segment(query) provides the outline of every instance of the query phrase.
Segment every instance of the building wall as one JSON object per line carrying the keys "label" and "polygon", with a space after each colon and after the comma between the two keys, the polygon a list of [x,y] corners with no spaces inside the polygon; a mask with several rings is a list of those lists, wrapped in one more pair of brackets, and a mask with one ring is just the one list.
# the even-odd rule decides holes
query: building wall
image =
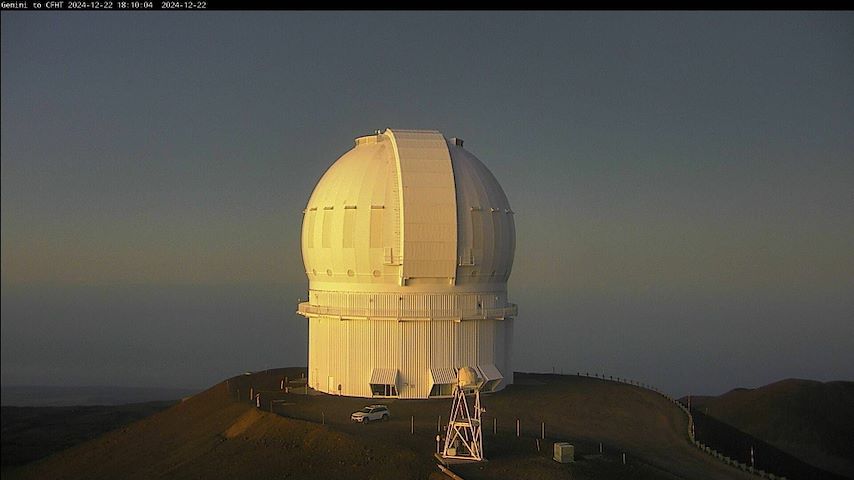
{"label": "building wall", "polygon": [[423,320],[400,321],[396,319],[342,319],[331,317],[309,317],[309,383],[312,388],[326,393],[365,397],[371,397],[369,382],[374,368],[399,368],[397,388],[400,398],[428,398],[432,384],[430,373],[431,368],[474,366],[493,362],[505,377],[498,390],[512,382],[512,367],[504,353],[506,342],[497,340],[512,337],[512,320]]}

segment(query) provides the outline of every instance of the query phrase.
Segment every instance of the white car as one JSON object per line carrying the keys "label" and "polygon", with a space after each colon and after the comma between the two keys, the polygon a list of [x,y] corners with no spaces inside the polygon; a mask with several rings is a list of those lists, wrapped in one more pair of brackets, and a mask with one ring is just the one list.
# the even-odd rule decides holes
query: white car
{"label": "white car", "polygon": [[351,414],[351,420],[355,422],[366,423],[377,420],[387,421],[390,417],[390,413],[386,405],[371,405]]}

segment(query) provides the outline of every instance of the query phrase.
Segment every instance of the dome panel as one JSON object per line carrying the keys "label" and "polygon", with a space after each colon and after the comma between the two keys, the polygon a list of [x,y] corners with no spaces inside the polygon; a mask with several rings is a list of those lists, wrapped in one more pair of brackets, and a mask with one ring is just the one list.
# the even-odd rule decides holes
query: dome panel
{"label": "dome panel", "polygon": [[445,138],[438,132],[396,130],[386,132],[395,150],[401,187],[401,202],[403,250],[402,285],[410,285],[419,282],[439,281],[446,284],[453,281],[456,274],[456,252],[457,238],[456,201],[453,170]]}
{"label": "dome panel", "polygon": [[513,214],[505,194],[496,179],[480,160],[459,146],[449,142],[449,148],[455,174],[458,211],[458,254],[459,260],[458,283],[505,283],[509,277],[515,251],[515,227]]}
{"label": "dome panel", "polygon": [[[310,282],[338,283],[342,282],[397,283],[398,269],[384,269],[384,247],[398,244],[394,218],[385,212],[398,210],[396,178],[393,149],[388,142],[360,143],[334,163],[321,178],[310,197],[303,222],[302,250],[304,263]],[[332,275],[315,276],[312,271],[324,272],[331,271]],[[373,275],[374,269],[382,273],[378,276]],[[352,269],[353,275],[346,274]]]}

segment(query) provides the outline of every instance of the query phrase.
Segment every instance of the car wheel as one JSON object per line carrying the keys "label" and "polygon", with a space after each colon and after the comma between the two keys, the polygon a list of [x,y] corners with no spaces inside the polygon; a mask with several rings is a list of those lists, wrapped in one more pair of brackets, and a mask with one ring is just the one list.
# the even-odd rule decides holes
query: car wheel
{"label": "car wheel", "polygon": [[385,414],[382,417],[382,421],[388,421],[389,419],[389,415]]}

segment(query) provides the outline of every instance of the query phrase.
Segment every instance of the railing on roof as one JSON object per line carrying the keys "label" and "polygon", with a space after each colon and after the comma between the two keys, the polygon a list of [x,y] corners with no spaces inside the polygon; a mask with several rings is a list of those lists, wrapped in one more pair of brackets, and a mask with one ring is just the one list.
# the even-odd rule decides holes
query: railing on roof
{"label": "railing on roof", "polygon": [[459,308],[451,309],[440,309],[429,311],[422,309],[376,308],[360,308],[329,306],[313,305],[307,302],[303,302],[299,304],[297,313],[304,316],[319,316],[365,318],[376,317],[380,318],[413,319],[455,319],[464,320],[487,319],[502,319],[508,317],[515,317],[518,313],[518,306],[514,304],[508,304],[503,307],[490,308],[486,307],[475,309],[464,310]]}

